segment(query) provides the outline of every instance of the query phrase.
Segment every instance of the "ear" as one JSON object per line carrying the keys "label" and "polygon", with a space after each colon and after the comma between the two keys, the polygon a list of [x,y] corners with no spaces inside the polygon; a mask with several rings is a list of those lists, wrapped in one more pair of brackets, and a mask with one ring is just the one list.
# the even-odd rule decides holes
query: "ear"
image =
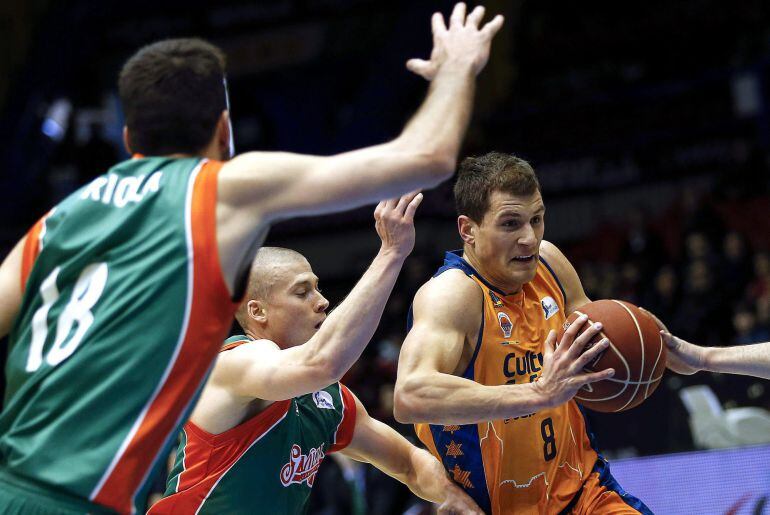
{"label": "ear", "polygon": [[476,231],[478,230],[478,225],[466,215],[460,215],[457,221],[458,231],[464,243],[471,245],[475,244]]}
{"label": "ear", "polygon": [[129,132],[128,127],[124,125],[122,134],[124,147],[127,152],[129,155],[133,155],[133,152],[131,146],[131,141]]}
{"label": "ear", "polygon": [[247,302],[246,309],[247,314],[249,318],[253,320],[257,323],[261,325],[267,324],[267,312],[265,304],[261,301],[252,299]]}
{"label": "ear", "polygon": [[228,110],[223,110],[217,124],[217,145],[220,155],[223,156],[223,161],[232,157],[231,153],[231,149],[232,127]]}

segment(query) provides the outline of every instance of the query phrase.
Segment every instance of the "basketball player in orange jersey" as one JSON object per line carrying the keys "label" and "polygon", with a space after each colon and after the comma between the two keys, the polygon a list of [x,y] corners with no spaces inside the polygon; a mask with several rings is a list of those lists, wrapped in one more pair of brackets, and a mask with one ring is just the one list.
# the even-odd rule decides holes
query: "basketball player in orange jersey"
{"label": "basketball player in orange jersey", "polygon": [[545,208],[536,176],[528,162],[507,154],[493,153],[462,161],[454,190],[463,250],[447,253],[444,265],[417,293],[413,302],[412,325],[401,350],[395,396],[395,416],[399,421],[415,423],[418,436],[470,496],[489,514],[621,514],[652,513],[641,501],[624,492],[610,474],[607,462],[598,454],[579,406],[571,399],[580,388],[590,388],[590,383],[612,377],[612,369],[587,374],[582,369],[609,345],[605,339],[582,353],[587,341],[602,329],[597,322],[575,339],[578,329],[587,322],[584,316],[569,327],[555,351],[556,333],[570,312],[589,302],[572,265],[554,245],[543,240]]}
{"label": "basketball player in orange jersey", "polygon": [[143,47],[125,63],[118,82],[126,119],[124,141],[133,158],[117,164],[58,204],[23,237],[0,266],[0,337],[9,335],[5,396],[0,421],[0,514],[105,512],[135,513],[145,508],[150,479],[190,411],[244,293],[249,267],[272,222],[292,217],[341,211],[436,184],[450,176],[470,116],[476,77],[488,60],[491,40],[504,22],[500,16],[482,25],[483,9],[477,8],[466,16],[465,4],[457,4],[447,25],[439,12],[433,16],[434,47],[429,60],[408,60],[407,68],[431,81],[427,98],[399,136],[384,144],[332,156],[308,156],[275,152],[249,152],[233,157],[223,52],[200,39],[171,39]]}

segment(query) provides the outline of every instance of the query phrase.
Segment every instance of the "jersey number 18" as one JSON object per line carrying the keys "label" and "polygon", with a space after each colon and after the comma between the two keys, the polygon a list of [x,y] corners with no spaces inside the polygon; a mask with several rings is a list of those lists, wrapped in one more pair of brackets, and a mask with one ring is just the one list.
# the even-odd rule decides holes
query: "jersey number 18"
{"label": "jersey number 18", "polygon": [[[52,346],[45,357],[45,361],[52,366],[56,366],[74,353],[94,320],[91,310],[103,293],[108,275],[108,265],[102,262],[89,265],[83,269],[74,287],[69,301],[56,321],[56,335]],[[39,369],[43,362],[43,348],[49,332],[48,319],[48,312],[60,296],[56,283],[61,267],[56,267],[44,280],[40,288],[43,304],[33,315],[32,324],[32,335],[26,368],[26,372],[33,372]],[[71,335],[74,324],[78,325]]]}

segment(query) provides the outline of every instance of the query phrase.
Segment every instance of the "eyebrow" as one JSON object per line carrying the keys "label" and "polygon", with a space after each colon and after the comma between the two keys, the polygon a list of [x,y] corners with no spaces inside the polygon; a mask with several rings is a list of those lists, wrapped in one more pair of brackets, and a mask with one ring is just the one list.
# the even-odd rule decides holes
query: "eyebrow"
{"label": "eyebrow", "polygon": [[294,288],[302,286],[311,286],[312,288],[314,281],[317,285],[318,281],[318,277],[314,276],[313,277],[312,279],[304,279],[297,281],[292,284],[290,288]]}
{"label": "eyebrow", "polygon": [[[515,218],[522,218],[522,214],[518,212],[512,211],[502,211],[499,216],[509,216]],[[545,206],[541,206],[536,210],[534,211],[533,215],[536,215],[545,212]]]}

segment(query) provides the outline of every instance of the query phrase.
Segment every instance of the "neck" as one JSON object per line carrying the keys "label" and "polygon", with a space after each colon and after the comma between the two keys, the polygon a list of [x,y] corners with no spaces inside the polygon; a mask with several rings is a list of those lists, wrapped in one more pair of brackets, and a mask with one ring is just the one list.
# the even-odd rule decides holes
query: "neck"
{"label": "neck", "polygon": [[473,248],[466,244],[463,248],[462,258],[466,261],[479,273],[484,280],[506,295],[510,295],[515,294],[521,291],[523,285],[519,283],[514,283],[505,280],[505,278],[496,277],[493,273],[489,272],[476,255]]}

